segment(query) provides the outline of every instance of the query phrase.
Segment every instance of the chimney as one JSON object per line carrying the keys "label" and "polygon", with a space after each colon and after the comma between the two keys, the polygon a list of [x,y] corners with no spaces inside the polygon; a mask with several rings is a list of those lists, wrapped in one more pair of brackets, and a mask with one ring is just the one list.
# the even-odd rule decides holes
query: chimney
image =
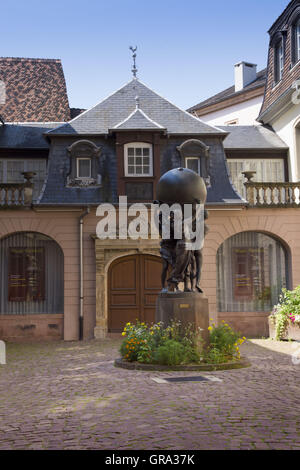
{"label": "chimney", "polygon": [[254,81],[257,77],[257,65],[255,64],[245,62],[241,62],[236,64],[235,65],[235,92],[241,91],[242,90],[249,84]]}
{"label": "chimney", "polygon": [[6,102],[6,89],[5,84],[1,79],[0,82],[0,105],[4,105]]}

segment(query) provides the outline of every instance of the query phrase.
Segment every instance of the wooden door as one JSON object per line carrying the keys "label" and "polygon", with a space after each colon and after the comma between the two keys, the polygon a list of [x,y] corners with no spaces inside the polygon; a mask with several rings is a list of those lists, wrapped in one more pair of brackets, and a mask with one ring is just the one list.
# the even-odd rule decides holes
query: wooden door
{"label": "wooden door", "polygon": [[160,283],[162,264],[160,258],[150,255],[131,255],[117,259],[110,267],[108,274],[108,328],[109,332],[121,332],[127,322],[135,323],[137,319],[142,322],[151,323],[155,321],[155,308],[157,295],[161,289]]}

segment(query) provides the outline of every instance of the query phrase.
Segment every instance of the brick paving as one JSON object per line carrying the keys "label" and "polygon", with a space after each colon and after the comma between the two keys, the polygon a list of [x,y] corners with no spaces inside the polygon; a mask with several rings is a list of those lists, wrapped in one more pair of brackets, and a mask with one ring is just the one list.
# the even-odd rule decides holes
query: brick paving
{"label": "brick paving", "polygon": [[7,351],[8,364],[0,367],[0,449],[92,449],[143,450],[258,449],[300,449],[300,366],[292,362],[293,343],[280,344],[269,340],[259,340],[248,342],[242,347],[242,353],[250,359],[252,366],[247,369],[206,373],[220,378],[223,382],[192,382],[160,384],[153,381],[151,377],[195,376],[195,372],[154,372],[128,371],[113,367],[113,361],[118,355],[119,339],[105,341],[35,344],[8,344]]}

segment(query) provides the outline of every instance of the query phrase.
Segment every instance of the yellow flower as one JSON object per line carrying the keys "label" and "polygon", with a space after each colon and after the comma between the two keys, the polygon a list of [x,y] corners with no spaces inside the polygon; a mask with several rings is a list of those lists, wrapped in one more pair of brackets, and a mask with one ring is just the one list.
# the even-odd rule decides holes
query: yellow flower
{"label": "yellow flower", "polygon": [[210,325],[208,328],[209,332],[210,331],[213,329]]}
{"label": "yellow flower", "polygon": [[122,332],[122,336],[126,336],[126,332],[124,332],[126,331]]}

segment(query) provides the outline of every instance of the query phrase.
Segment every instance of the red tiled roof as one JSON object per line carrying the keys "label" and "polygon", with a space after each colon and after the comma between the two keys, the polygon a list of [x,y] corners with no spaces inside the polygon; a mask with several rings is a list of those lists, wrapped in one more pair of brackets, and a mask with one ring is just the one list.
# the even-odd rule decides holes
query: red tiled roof
{"label": "red tiled roof", "polygon": [[61,61],[57,59],[12,58],[4,58],[0,57],[0,81],[4,82],[5,88],[5,104],[1,99],[0,109],[0,113],[6,122],[61,122],[70,120],[70,112],[65,80],[63,71]]}

